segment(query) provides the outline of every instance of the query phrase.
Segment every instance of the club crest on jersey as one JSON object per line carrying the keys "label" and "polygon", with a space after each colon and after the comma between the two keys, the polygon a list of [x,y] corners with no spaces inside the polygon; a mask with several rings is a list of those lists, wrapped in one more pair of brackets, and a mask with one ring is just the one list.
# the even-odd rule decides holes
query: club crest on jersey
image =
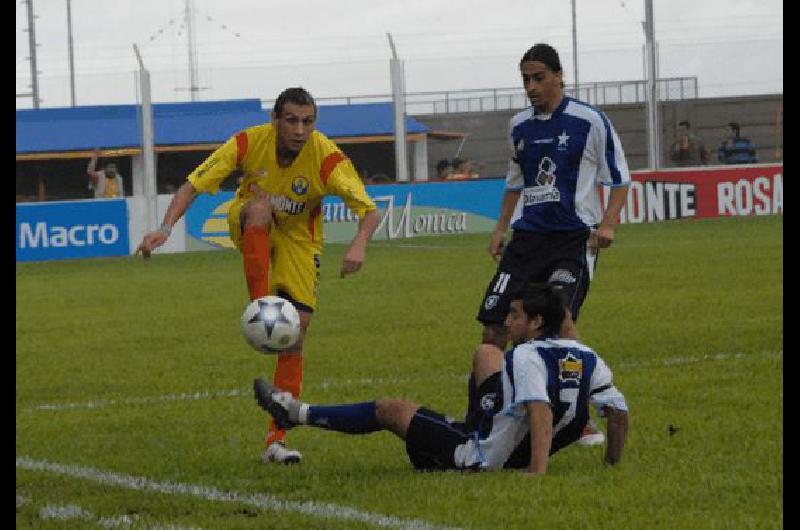
{"label": "club crest on jersey", "polygon": [[296,195],[304,195],[308,192],[309,182],[307,178],[303,176],[298,176],[293,180],[292,185],[292,189]]}
{"label": "club crest on jersey", "polygon": [[566,130],[564,130],[561,135],[558,136],[558,142],[557,149],[563,151],[567,149],[567,141],[571,137],[567,135]]}
{"label": "club crest on jersey", "polygon": [[500,297],[497,295],[489,295],[485,300],[484,306],[486,310],[490,310],[496,306],[499,301]]}
{"label": "club crest on jersey", "polygon": [[566,357],[559,360],[559,379],[563,382],[573,382],[577,384],[580,384],[582,373],[582,361],[569,352]]}

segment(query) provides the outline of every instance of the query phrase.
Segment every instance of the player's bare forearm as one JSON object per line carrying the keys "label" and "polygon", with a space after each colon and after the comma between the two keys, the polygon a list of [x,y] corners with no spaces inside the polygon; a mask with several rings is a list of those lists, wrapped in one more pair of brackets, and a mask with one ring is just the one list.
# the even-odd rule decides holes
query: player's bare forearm
{"label": "player's bare forearm", "polygon": [[496,226],[491,238],[489,248],[489,253],[498,260],[503,251],[504,243],[504,237],[510,223],[510,220],[520,196],[521,192],[519,191],[505,190],[501,205],[500,214],[497,221]]}
{"label": "player's bare forearm", "polygon": [[546,473],[552,441],[552,422],[553,420],[552,411],[549,403],[541,402],[531,402],[526,404],[526,408],[528,413],[531,438],[531,456],[528,471],[530,473],[540,475]]}
{"label": "player's bare forearm", "polygon": [[162,225],[173,226],[185,213],[195,198],[197,193],[191,182],[187,180],[177,191],[173,197],[163,219]]}
{"label": "player's bare forearm", "polygon": [[628,412],[609,407],[604,408],[607,418],[607,444],[605,456],[605,462],[610,465],[615,465],[620,461],[627,436],[628,428]]}
{"label": "player's bare forearm", "polygon": [[500,215],[496,224],[495,231],[505,233],[509,226],[510,220],[520,196],[521,191],[517,190],[506,190],[504,193],[501,205]]}
{"label": "player's bare forearm", "polygon": [[182,217],[193,201],[197,193],[190,181],[186,181],[178,190],[173,197],[168,208],[161,226],[158,230],[145,234],[142,241],[136,250],[136,254],[141,253],[145,259],[149,258],[153,250],[164,244],[167,240],[175,223]]}
{"label": "player's bare forearm", "polygon": [[379,218],[376,208],[367,212],[360,221],[358,230],[349,247],[344,256],[340,273],[341,278],[358,271],[362,267],[366,254],[366,245],[376,229],[379,222]]}
{"label": "player's bare forearm", "polygon": [[613,227],[618,221],[620,213],[626,202],[629,186],[622,186],[620,187],[611,188],[608,203],[602,220],[600,224],[604,226],[608,226]]}
{"label": "player's bare forearm", "polygon": [[593,231],[589,241],[589,246],[594,249],[601,248],[606,248],[610,246],[614,239],[614,227],[618,220],[621,211],[627,199],[628,186],[624,186],[611,189],[607,207],[602,220],[597,229]]}
{"label": "player's bare forearm", "polygon": [[372,236],[378,225],[380,220],[377,209],[374,209],[367,212],[359,222],[358,230],[353,240],[352,244],[362,244],[365,246]]}

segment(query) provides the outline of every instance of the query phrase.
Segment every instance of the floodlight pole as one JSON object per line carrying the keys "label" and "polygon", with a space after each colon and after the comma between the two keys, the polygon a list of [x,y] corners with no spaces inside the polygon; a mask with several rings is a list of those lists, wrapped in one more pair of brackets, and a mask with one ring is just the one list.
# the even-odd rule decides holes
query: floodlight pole
{"label": "floodlight pole", "polygon": [[193,0],[186,0],[185,5],[185,13],[187,29],[188,58],[189,76],[190,87],[189,85],[190,97],[192,102],[196,102],[199,89],[198,82],[198,64],[196,52],[196,44],[194,26],[194,7]]}
{"label": "floodlight pole", "polygon": [[27,15],[28,21],[30,65],[31,75],[31,94],[34,108],[38,109],[40,104],[39,95],[38,79],[37,60],[35,30],[35,18],[33,10],[33,0],[24,0],[27,5]]}
{"label": "floodlight pole", "polygon": [[398,182],[405,182],[409,181],[407,154],[406,132],[405,123],[405,91],[404,66],[403,61],[398,58],[397,52],[391,34],[387,34],[393,57],[390,61],[390,72],[393,100],[395,132],[395,154],[396,178]]}
{"label": "floodlight pole", "polygon": [[578,87],[579,82],[578,77],[578,62],[577,39],[576,16],[576,0],[572,0],[572,39],[573,49],[574,85],[575,89],[573,95],[573,97],[579,98]]}
{"label": "floodlight pole", "polygon": [[136,44],[132,45],[139,65],[140,85],[142,101],[141,108],[141,128],[143,167],[143,179],[140,186],[136,186],[136,181],[134,181],[134,195],[137,195],[137,191],[144,196],[146,205],[145,212],[146,217],[145,224],[149,233],[158,227],[157,196],[155,163],[153,113],[152,108],[150,75],[143,63],[140,52]]}
{"label": "floodlight pole", "polygon": [[644,23],[644,29],[646,37],[647,65],[647,95],[648,149],[648,159],[650,168],[657,171],[660,167],[660,132],[658,116],[658,99],[656,46],[654,25],[653,6],[652,0],[645,0],[645,11],[646,19]]}
{"label": "floodlight pole", "polygon": [[73,41],[72,27],[71,6],[71,0],[67,0],[67,14],[68,36],[68,53],[69,59],[70,83],[71,107],[76,105],[75,91],[75,77],[74,64]]}

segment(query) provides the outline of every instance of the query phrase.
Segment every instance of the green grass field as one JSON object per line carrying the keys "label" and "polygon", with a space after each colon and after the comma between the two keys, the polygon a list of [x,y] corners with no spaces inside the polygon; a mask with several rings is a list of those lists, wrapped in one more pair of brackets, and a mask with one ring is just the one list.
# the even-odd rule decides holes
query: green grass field
{"label": "green grass field", "polygon": [[[521,473],[418,473],[411,470],[401,441],[387,432],[355,437],[309,428],[291,431],[288,442],[305,453],[302,465],[291,467],[268,466],[258,462],[267,419],[251,397],[252,378],[272,375],[274,358],[255,353],[241,339],[238,321],[247,299],[239,254],[228,251],[156,256],[148,262],[133,258],[26,264],[16,266],[16,528],[326,528],[402,527],[407,528],[779,528],[783,526],[783,218],[777,216],[619,226],[614,247],[601,254],[596,277],[577,326],[582,338],[606,359],[631,409],[630,435],[622,463],[613,469],[602,465],[603,448],[568,447],[551,460],[548,477],[531,477]],[[409,398],[452,416],[464,415],[467,372],[481,330],[473,317],[495,265],[486,254],[487,235],[427,238],[371,245],[364,271],[341,281],[337,270],[345,246],[331,244],[323,257],[320,302],[306,345],[304,399],[313,402],[346,402],[388,396]]]}

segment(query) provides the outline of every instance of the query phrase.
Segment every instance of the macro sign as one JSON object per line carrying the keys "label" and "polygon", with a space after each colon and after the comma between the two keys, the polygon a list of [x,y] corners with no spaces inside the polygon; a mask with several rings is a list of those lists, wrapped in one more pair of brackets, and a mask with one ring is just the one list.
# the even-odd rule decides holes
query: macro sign
{"label": "macro sign", "polygon": [[21,203],[16,205],[16,261],[39,261],[78,258],[121,256],[129,254],[128,218],[127,202],[123,199],[96,200],[42,203]]}

